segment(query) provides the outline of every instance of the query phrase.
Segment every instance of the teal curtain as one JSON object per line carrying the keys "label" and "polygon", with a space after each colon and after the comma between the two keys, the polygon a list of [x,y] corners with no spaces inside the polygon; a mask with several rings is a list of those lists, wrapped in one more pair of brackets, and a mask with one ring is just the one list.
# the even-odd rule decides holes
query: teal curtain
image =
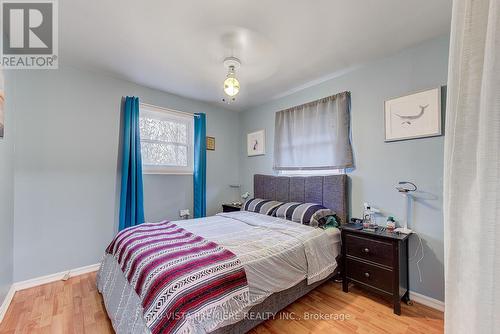
{"label": "teal curtain", "polygon": [[139,121],[139,99],[136,97],[126,97],[123,112],[123,134],[122,157],[121,180],[120,212],[119,219],[119,230],[129,227],[144,223],[143,188],[141,151]]}
{"label": "teal curtain", "polygon": [[206,217],[206,117],[204,113],[196,113],[194,119],[194,171],[193,176],[194,180],[194,218]]}

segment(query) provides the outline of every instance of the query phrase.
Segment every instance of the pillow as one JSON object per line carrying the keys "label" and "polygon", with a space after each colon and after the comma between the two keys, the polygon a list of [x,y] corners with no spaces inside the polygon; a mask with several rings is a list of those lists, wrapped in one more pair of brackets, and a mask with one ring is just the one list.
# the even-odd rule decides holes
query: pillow
{"label": "pillow", "polygon": [[299,223],[315,227],[320,227],[326,223],[327,217],[335,215],[335,212],[321,205],[313,203],[306,203],[290,202],[283,204],[276,209],[275,216],[281,218],[293,221]]}
{"label": "pillow", "polygon": [[275,210],[281,205],[283,204],[282,202],[263,199],[257,198],[253,198],[246,201],[241,210],[248,211],[259,213],[267,215],[274,215]]}
{"label": "pillow", "polygon": [[297,202],[288,202],[283,204],[275,210],[275,212],[274,216],[285,219],[290,220],[292,220],[292,216],[294,211],[301,203]]}

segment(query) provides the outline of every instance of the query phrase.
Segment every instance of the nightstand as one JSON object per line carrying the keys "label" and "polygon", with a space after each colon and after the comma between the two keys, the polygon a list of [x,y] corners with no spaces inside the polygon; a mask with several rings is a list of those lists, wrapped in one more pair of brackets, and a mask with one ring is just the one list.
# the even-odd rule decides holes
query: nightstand
{"label": "nightstand", "polygon": [[401,300],[407,303],[410,303],[409,294],[408,240],[409,235],[389,232],[381,227],[374,232],[356,229],[347,225],[343,225],[342,231],[343,277],[343,291],[348,293],[348,284],[351,282],[388,297],[392,299],[394,314],[401,315]]}
{"label": "nightstand", "polygon": [[222,204],[222,206],[223,212],[227,212],[240,211],[241,209],[241,205],[237,205],[229,203],[224,203],[226,204]]}

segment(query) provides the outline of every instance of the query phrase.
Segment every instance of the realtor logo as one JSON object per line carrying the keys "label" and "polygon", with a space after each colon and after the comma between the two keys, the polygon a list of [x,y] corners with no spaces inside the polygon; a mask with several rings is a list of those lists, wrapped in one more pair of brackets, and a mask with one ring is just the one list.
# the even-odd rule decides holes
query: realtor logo
{"label": "realtor logo", "polygon": [[58,53],[57,5],[56,0],[33,0],[28,2],[16,0],[1,0],[2,34],[2,46],[1,65],[6,69],[53,69],[58,67]]}

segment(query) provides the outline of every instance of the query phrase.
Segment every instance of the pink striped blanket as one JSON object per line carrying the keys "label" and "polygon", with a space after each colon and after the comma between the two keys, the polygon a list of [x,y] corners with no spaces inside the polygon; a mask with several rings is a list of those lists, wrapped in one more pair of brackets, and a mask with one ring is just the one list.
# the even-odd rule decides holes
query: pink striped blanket
{"label": "pink striped blanket", "polygon": [[147,223],[120,231],[105,251],[114,256],[128,281],[141,300],[144,312],[143,314],[146,324],[153,334],[160,333],[181,333],[190,332],[201,323],[207,323],[206,330],[210,330],[228,317],[244,308],[248,303],[248,287],[245,271],[239,259],[230,251],[214,243],[192,233],[167,221],[159,223]]}

